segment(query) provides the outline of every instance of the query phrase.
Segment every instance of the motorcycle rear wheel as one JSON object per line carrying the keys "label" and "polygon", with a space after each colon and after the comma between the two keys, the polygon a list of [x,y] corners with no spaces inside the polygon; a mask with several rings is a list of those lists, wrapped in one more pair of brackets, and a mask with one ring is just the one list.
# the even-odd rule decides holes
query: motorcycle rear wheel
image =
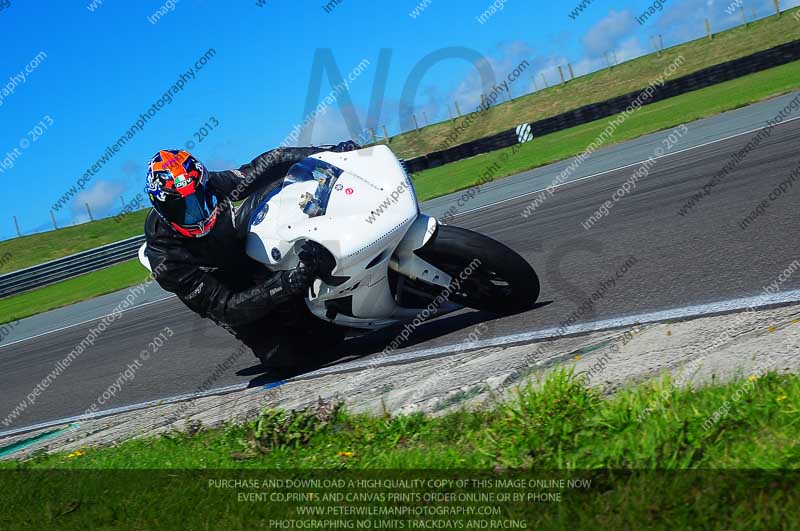
{"label": "motorcycle rear wheel", "polygon": [[463,306],[505,315],[524,312],[532,308],[540,294],[540,281],[534,269],[522,256],[503,244],[491,238],[463,228],[440,224],[431,240],[415,253],[421,258],[449,274],[454,279],[448,299]]}

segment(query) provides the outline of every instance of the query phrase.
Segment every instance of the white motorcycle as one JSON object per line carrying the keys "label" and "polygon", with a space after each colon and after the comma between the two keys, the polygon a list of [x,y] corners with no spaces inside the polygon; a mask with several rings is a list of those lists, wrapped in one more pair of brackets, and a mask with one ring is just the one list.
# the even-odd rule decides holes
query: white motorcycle
{"label": "white motorcycle", "polygon": [[[298,254],[306,241],[315,241],[330,253],[332,268],[315,281],[306,298],[308,309],[319,318],[350,329],[375,330],[424,318],[439,316],[467,307],[502,314],[518,313],[530,309],[539,295],[539,280],[533,268],[518,254],[499,242],[469,230],[441,224],[434,218],[421,214],[412,182],[405,169],[389,148],[382,145],[344,153],[320,152],[292,166],[284,180],[283,186],[273,191],[252,211],[246,249],[248,255],[272,271],[291,270],[298,265]],[[139,254],[142,264],[150,268],[144,245]]]}
{"label": "white motorcycle", "polygon": [[294,165],[287,174],[282,187],[266,197],[252,215],[246,248],[249,256],[272,270],[290,270],[298,264],[298,252],[306,241],[315,241],[330,252],[334,269],[315,281],[306,299],[309,310],[319,318],[349,328],[375,330],[410,321],[421,316],[440,315],[466,307],[501,314],[517,313],[532,308],[539,294],[539,280],[533,268],[518,254],[501,243],[469,230],[441,224],[434,218],[421,214],[411,179],[400,162],[387,146],[377,146],[345,153],[321,152]]}

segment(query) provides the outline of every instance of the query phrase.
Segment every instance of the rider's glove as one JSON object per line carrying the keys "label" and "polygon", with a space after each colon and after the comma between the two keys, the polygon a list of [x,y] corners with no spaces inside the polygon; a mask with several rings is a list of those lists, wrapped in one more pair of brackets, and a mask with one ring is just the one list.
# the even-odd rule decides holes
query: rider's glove
{"label": "rider's glove", "polygon": [[305,295],[309,287],[311,287],[315,278],[324,275],[329,274],[333,267],[330,255],[324,247],[315,242],[305,242],[298,255],[300,261],[297,267],[293,270],[287,273],[286,279],[286,289],[291,296],[301,295]]}
{"label": "rider's glove", "polygon": [[339,153],[358,150],[362,148],[354,140],[349,140],[347,141],[341,142],[334,147],[333,151]]}
{"label": "rider's glove", "polygon": [[301,263],[305,264],[307,268],[317,275],[323,277],[330,274],[335,265],[329,252],[321,245],[313,241],[309,241],[304,243],[298,255]]}
{"label": "rider's glove", "polygon": [[301,261],[295,269],[288,272],[285,278],[285,288],[290,296],[294,296],[305,295],[310,286],[312,285],[316,275],[314,271]]}

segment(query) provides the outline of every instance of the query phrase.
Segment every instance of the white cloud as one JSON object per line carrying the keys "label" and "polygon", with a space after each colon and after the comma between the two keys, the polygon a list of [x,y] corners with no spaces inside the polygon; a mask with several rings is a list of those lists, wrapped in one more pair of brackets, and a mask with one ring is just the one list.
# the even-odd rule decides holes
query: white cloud
{"label": "white cloud", "polygon": [[[671,46],[706,36],[704,20],[709,19],[713,32],[719,32],[742,24],[742,14],[735,0],[718,0],[702,2],[695,0],[673,0],[665,9],[664,13],[656,18],[654,24],[658,32],[663,34],[666,46]],[[774,7],[771,1],[765,0],[756,2],[752,0],[745,0],[743,4],[745,16],[749,22],[755,17],[759,18],[774,15]],[[781,10],[800,5],[800,0],[781,0]]]}
{"label": "white cloud", "polygon": [[96,218],[107,213],[116,205],[120,204],[119,198],[125,188],[123,184],[115,181],[101,180],[95,182],[87,189],[77,194],[77,195],[71,206],[74,214],[79,218],[87,220],[85,203],[88,203],[92,211]]}
{"label": "white cloud", "polygon": [[573,64],[573,70],[576,76],[583,76],[607,67],[606,59],[603,57],[593,57],[595,58],[585,57]]}
{"label": "white cloud", "polygon": [[[512,90],[514,97],[534,91],[532,76],[540,90],[543,74],[550,86],[560,82],[558,67],[562,66],[567,76],[567,64],[571,64],[576,77],[607,68],[605,53],[614,51],[619,62],[627,61],[653,52],[648,33],[663,34],[665,47],[701,37],[705,34],[703,19],[709,16],[716,31],[741,22],[741,14],[727,15],[724,10],[734,0],[670,0],[663,11],[653,15],[647,23],[648,30],[643,35],[631,9],[612,10],[588,30],[581,40],[583,47],[580,57],[570,57],[557,53],[546,56],[535,56],[535,50],[524,40],[502,42],[486,54],[479,66],[488,65],[494,73],[495,82],[500,81],[523,60],[529,61],[529,68],[515,84]],[[448,105],[454,113],[453,100],[458,101],[462,114],[472,112],[479,104],[485,89],[478,70],[473,65],[465,66],[463,76],[454,88],[438,85],[422,85],[412,106],[420,124],[424,126],[423,111],[427,114],[430,124],[448,119]],[[338,107],[332,107],[316,121],[312,138],[314,144],[332,143],[352,136]],[[399,122],[399,100],[386,98],[382,101],[379,125],[387,125],[391,134],[397,134]],[[758,16],[770,15],[771,3],[754,5],[747,0],[745,4],[748,19],[752,18],[752,7],[756,7]],[[356,105],[356,112],[362,123],[366,114],[366,107]],[[781,0],[783,8],[800,4],[800,0]],[[563,31],[554,38],[554,42],[566,39],[571,34]],[[380,127],[376,133],[382,134]]]}
{"label": "white cloud", "polygon": [[[333,144],[356,137],[359,132],[349,130],[341,109],[337,106],[331,106],[323,113],[317,117],[314,123],[311,138],[312,144],[316,145]],[[352,107],[348,107],[348,113],[351,109],[359,117],[362,124],[361,117],[362,113]]]}
{"label": "white cloud", "polygon": [[617,59],[620,63],[626,61],[639,57],[648,53],[649,51],[643,46],[638,37],[634,36],[621,42],[616,50]]}
{"label": "white cloud", "polygon": [[572,64],[575,75],[580,75],[575,63],[573,63],[566,57],[558,55],[541,58],[537,61],[538,70],[536,76],[537,83],[541,83],[542,73],[548,81],[549,85],[560,83],[560,76],[558,72],[558,65],[563,67],[565,75],[568,75],[567,64]]}
{"label": "white cloud", "polygon": [[595,57],[600,56],[606,52],[615,48],[622,38],[628,35],[634,27],[635,21],[631,12],[627,10],[619,12],[611,10],[608,16],[602,19],[588,30],[582,40],[584,48],[589,57]]}
{"label": "white cloud", "polygon": [[[529,65],[527,72],[523,74],[523,79],[517,81],[511,92],[516,96],[520,95],[523,87],[527,89],[529,84],[530,75],[543,66],[535,64],[534,51],[526,41],[516,40],[517,41],[502,42],[495,48],[494,53],[487,55],[476,65],[470,68],[449,99],[458,100],[462,114],[473,112],[481,102],[481,95],[491,90],[492,87],[485,87],[480,75],[479,70],[488,66],[494,74],[494,82],[505,80],[506,76],[524,61],[528,61]],[[439,105],[446,111],[448,101],[445,101]],[[440,115],[443,109],[438,109]]]}
{"label": "white cloud", "polygon": [[[647,23],[654,22],[656,27],[666,32],[690,32],[692,35],[698,31],[704,32],[704,18],[709,17],[714,7],[705,2],[697,2],[697,0],[675,0],[670,4],[668,4],[663,13],[653,16]],[[720,6],[719,10],[724,13],[724,7]]]}

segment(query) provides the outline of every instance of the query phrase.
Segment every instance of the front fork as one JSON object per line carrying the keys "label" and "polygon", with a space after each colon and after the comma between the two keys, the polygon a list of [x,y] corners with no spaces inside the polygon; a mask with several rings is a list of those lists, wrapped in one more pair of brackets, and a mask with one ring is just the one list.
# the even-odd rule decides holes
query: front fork
{"label": "front fork", "polygon": [[447,288],[453,280],[451,276],[437,267],[427,262],[416,255],[415,251],[425,246],[435,235],[438,225],[438,221],[432,217],[420,214],[412,224],[401,242],[396,249],[389,263],[389,268],[398,273],[413,280],[419,280],[438,287]]}

